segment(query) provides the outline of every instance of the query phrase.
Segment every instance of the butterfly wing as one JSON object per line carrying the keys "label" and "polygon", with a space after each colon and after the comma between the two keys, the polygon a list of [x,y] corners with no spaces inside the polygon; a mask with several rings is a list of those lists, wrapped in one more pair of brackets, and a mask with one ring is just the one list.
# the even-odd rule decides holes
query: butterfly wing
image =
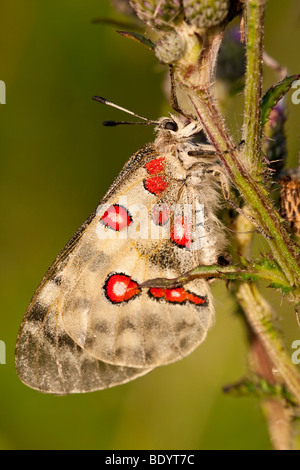
{"label": "butterfly wing", "polygon": [[[60,287],[56,281],[51,280],[40,291],[47,290],[48,303],[39,301],[39,294],[33,300],[21,326],[18,339],[16,355],[16,367],[21,380],[27,385],[42,392],[63,395],[71,393],[80,393],[103,389],[126,382],[146,373],[147,369],[136,369],[127,367],[110,365],[96,359],[81,348],[65,332],[58,306],[60,295]],[[51,295],[48,294],[51,289]]]}
{"label": "butterfly wing", "polygon": [[175,361],[187,355],[203,341],[212,322],[213,312],[209,289],[205,281],[198,279],[189,282],[184,287],[170,289],[140,288],[143,282],[152,278],[173,278],[200,264],[199,251],[189,251],[190,235],[179,212],[186,203],[193,206],[192,214],[196,211],[194,204],[197,199],[186,183],[186,174],[177,160],[170,155],[158,156],[154,147],[148,146],[132,157],[110,189],[97,209],[67,245],[55,262],[42,282],[26,313],[19,335],[16,352],[16,364],[19,377],[30,386],[49,393],[70,393],[101,389],[131,380],[160,365]]}
{"label": "butterfly wing", "polygon": [[[88,392],[103,389],[127,382],[146,373],[150,370],[111,365],[96,359],[75,343],[65,331],[59,309],[59,301],[63,295],[60,288],[64,270],[74,249],[95,218],[96,212],[95,210],[74,235],[59,254],[45,275],[37,289],[28,307],[20,327],[16,345],[15,358],[16,369],[19,377],[26,385],[41,392],[59,395]],[[105,201],[123,179],[125,175],[134,170],[141,160],[153,152],[153,147],[146,146],[130,158],[102,201]]]}

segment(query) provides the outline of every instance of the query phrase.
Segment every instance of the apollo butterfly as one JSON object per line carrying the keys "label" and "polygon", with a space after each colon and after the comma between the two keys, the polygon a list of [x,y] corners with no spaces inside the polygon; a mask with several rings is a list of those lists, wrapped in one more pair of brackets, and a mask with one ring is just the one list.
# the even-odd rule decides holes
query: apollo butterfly
{"label": "apollo butterfly", "polygon": [[[212,145],[199,143],[196,138],[202,127],[196,118],[172,114],[151,123],[156,125],[156,138],[153,143],[146,145],[131,157],[96,209],[66,245],[42,280],[28,308],[20,328],[16,349],[16,366],[19,377],[27,385],[42,392],[61,395],[99,390],[127,382],[145,374],[155,368],[181,359],[193,351],[205,338],[214,318],[212,298],[207,281],[198,278],[172,288],[142,287],[146,280],[161,278],[173,279],[200,265],[216,264],[226,245],[225,229],[216,215],[223,200],[217,175],[222,175],[223,181],[226,177]],[[112,104],[101,98],[96,98],[101,103]],[[115,125],[120,123],[109,121],[105,125]]]}

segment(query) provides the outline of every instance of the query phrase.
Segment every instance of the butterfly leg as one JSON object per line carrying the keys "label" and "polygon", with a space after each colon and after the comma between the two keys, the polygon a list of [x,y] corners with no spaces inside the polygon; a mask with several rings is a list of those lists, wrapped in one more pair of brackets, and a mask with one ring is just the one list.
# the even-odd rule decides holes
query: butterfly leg
{"label": "butterfly leg", "polygon": [[222,191],[224,198],[231,207],[237,212],[243,216],[252,223],[252,224],[257,230],[260,233],[267,239],[272,239],[272,237],[263,230],[252,216],[247,213],[240,208],[238,206],[231,198],[230,200],[230,189],[227,177],[224,174],[219,168],[215,168],[217,169],[211,169],[210,171],[213,175],[219,179],[221,185]]}

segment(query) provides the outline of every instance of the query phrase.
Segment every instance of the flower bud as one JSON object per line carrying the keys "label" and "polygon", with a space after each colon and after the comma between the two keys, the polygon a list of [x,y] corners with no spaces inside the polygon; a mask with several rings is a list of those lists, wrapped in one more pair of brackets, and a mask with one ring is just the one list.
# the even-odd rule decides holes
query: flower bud
{"label": "flower bud", "polygon": [[149,26],[153,28],[158,29],[167,30],[171,28],[175,25],[182,10],[181,0],[130,0],[130,4],[135,11],[138,17],[145,23]]}
{"label": "flower bud", "polygon": [[183,4],[184,12],[186,18],[188,22],[200,29],[207,29],[220,23],[225,19],[229,11],[229,0],[183,0]]}
{"label": "flower bud", "polygon": [[182,36],[175,31],[170,31],[162,36],[160,40],[156,43],[155,48],[155,53],[160,62],[166,64],[172,64],[179,60],[183,56],[185,49],[185,42]]}

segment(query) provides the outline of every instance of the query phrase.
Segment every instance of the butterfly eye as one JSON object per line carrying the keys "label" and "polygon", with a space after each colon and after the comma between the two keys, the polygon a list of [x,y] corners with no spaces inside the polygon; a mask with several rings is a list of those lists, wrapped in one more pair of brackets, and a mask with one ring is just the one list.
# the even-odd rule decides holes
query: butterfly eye
{"label": "butterfly eye", "polygon": [[178,130],[178,126],[176,122],[172,121],[168,121],[165,125],[164,128],[168,130],[170,130],[174,132],[177,132]]}

